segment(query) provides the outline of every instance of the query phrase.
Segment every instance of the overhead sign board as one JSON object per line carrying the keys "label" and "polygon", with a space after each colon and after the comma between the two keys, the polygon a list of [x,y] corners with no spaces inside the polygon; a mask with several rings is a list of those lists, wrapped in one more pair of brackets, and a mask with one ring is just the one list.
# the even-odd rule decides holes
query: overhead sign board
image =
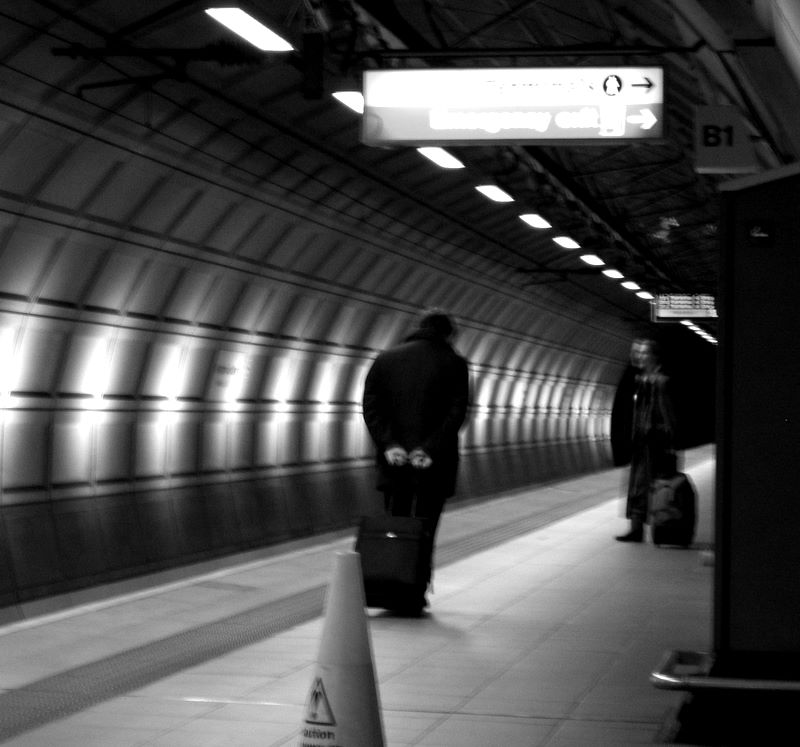
{"label": "overhead sign board", "polygon": [[701,294],[658,294],[651,305],[653,321],[671,321],[696,318],[717,318],[714,296]]}
{"label": "overhead sign board", "polygon": [[485,144],[489,142],[607,144],[611,142],[661,139],[664,135],[664,72],[662,67],[606,67],[371,70],[364,71],[363,91],[365,108],[362,120],[362,141],[370,145],[411,144]]}
{"label": "overhead sign board", "polygon": [[728,173],[753,173],[759,170],[753,143],[738,108],[732,106],[697,106],[695,121],[695,136],[696,172],[701,173],[721,174]]}

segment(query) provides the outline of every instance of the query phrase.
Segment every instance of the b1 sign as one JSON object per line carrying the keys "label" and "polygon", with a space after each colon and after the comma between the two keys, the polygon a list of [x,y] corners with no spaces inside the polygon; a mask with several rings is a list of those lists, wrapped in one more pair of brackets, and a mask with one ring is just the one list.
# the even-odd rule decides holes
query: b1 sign
{"label": "b1 sign", "polygon": [[363,92],[365,108],[362,123],[362,141],[370,145],[409,144],[484,144],[498,141],[555,144],[559,143],[604,144],[612,142],[663,138],[664,82],[663,67],[612,67],[436,69],[390,70],[368,70],[364,72]]}

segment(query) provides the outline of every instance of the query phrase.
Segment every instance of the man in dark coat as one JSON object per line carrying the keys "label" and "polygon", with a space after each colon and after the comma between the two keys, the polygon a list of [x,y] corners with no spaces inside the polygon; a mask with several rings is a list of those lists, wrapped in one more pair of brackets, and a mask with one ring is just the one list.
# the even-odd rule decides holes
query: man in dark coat
{"label": "man in dark coat", "polygon": [[662,369],[658,345],[652,339],[638,338],[631,345],[631,362],[638,370],[634,394],[632,426],[631,460],[626,507],[626,517],[630,519],[630,531],[615,538],[623,542],[642,542],[644,538],[644,529],[648,516],[648,501],[651,488],[659,467],[674,456],[676,425],[674,407],[670,392],[670,380]]}
{"label": "man in dark coat", "polygon": [[[465,419],[469,401],[469,377],[467,361],[452,348],[455,327],[449,316],[437,309],[423,314],[416,329],[403,343],[385,351],[376,358],[366,377],[363,400],[364,419],[375,445],[378,474],[377,488],[384,492],[387,508],[395,515],[409,516],[413,497],[417,499],[415,514],[426,519],[431,539],[431,556],[436,529],[446,499],[454,494],[459,456],[458,433]],[[420,604],[427,604],[423,589]]]}

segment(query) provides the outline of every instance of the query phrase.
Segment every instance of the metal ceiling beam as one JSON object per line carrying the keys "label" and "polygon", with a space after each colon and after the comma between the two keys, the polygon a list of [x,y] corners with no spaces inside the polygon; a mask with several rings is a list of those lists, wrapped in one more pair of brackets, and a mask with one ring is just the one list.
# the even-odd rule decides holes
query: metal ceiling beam
{"label": "metal ceiling beam", "polygon": [[510,18],[514,18],[517,14],[533,5],[537,4],[540,0],[525,0],[518,5],[510,9],[505,13],[499,14],[482,25],[470,31],[460,39],[455,42],[454,46],[459,46],[500,25]]}
{"label": "metal ceiling beam", "polygon": [[271,56],[267,53],[252,51],[250,46],[227,41],[221,41],[195,48],[169,47],[139,47],[119,42],[111,42],[105,46],[91,47],[81,44],[72,44],[65,47],[54,47],[51,52],[56,56],[66,56],[71,58],[98,59],[103,60],[115,57],[133,57],[150,60],[165,58],[170,58],[178,64],[184,64],[195,61],[205,61],[216,62],[223,65],[256,64],[263,62]]}
{"label": "metal ceiling beam", "polygon": [[580,275],[591,275],[595,276],[601,274],[602,268],[587,268],[559,269],[541,268],[531,269],[516,267],[516,271],[527,276],[544,278],[539,280],[532,280],[526,283],[526,285],[536,285],[567,281],[573,276]]}
{"label": "metal ceiling beam", "polygon": [[[485,58],[495,59],[502,58],[554,57],[575,56],[657,56],[669,54],[695,54],[707,44],[703,39],[690,46],[669,46],[647,45],[623,46],[588,44],[556,45],[533,47],[510,47],[463,49],[374,49],[365,51],[359,54],[360,58],[399,59],[439,58],[444,59]],[[754,44],[760,40],[750,40]]]}

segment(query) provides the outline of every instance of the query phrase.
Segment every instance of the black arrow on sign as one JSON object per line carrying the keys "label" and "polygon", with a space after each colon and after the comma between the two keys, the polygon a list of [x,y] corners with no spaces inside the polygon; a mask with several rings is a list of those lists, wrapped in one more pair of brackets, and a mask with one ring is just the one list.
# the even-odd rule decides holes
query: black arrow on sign
{"label": "black arrow on sign", "polygon": [[644,87],[648,89],[652,88],[653,84],[651,80],[646,77],[644,78],[645,82],[643,83],[632,84],[632,87]]}

